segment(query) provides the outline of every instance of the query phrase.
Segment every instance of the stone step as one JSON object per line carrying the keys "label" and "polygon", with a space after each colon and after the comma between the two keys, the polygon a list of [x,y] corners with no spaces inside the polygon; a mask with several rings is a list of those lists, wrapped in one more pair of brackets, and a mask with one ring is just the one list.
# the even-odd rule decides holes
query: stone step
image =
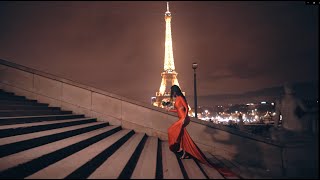
{"label": "stone step", "polygon": [[[0,138],[0,149],[5,145],[21,143],[26,141],[35,139],[42,138],[46,136],[57,134],[61,133],[75,130],[83,128],[91,125],[91,123],[87,123],[89,124],[83,124],[71,126],[66,127],[57,129],[48,130],[37,132],[19,135],[12,136],[3,138]],[[100,121],[99,123],[101,123]]]}
{"label": "stone step", "polygon": [[0,97],[3,96],[14,96],[14,94],[12,93],[7,93],[0,91]]}
{"label": "stone step", "polygon": [[158,142],[158,138],[154,137],[148,137],[145,144],[143,149],[141,153],[138,161],[132,174],[131,179],[156,179],[157,156]]}
{"label": "stone step", "polygon": [[13,95],[15,96],[9,95],[0,95],[0,99],[3,100],[26,100],[26,97],[22,96],[17,96]]}
{"label": "stone step", "polygon": [[56,107],[40,106],[35,106],[19,105],[13,105],[9,106],[0,106],[0,110],[61,110],[61,108],[60,107]]}
{"label": "stone step", "polygon": [[226,179],[214,168],[213,168],[201,163],[199,163],[200,167],[202,168],[204,172],[208,177],[210,179]]}
{"label": "stone step", "polygon": [[141,143],[146,136],[145,134],[135,134],[127,141],[114,153],[95,170],[88,178],[89,179],[114,179],[121,178],[122,173],[126,174],[125,171],[125,167],[130,164],[130,160]]}
{"label": "stone step", "polygon": [[200,168],[197,164],[194,159],[190,158],[191,159],[184,159],[180,160],[187,175],[188,179],[207,179],[206,175],[202,172]]}
{"label": "stone step", "polygon": [[17,96],[15,94],[11,92],[1,91],[0,92],[0,96],[6,96],[4,95],[11,96]]}
{"label": "stone step", "polygon": [[7,104],[0,104],[0,107],[1,109],[6,108],[13,108],[20,107],[18,108],[31,107],[49,107],[49,104],[41,103],[34,103],[24,104],[22,103],[18,104],[20,103],[14,104],[9,103]]}
{"label": "stone step", "polygon": [[[116,143],[126,136],[130,134],[132,135],[134,133],[133,130],[120,130],[114,134],[100,141],[69,156],[53,164],[52,164],[45,168],[35,173],[30,176],[26,177],[26,179],[45,179],[53,177],[56,179],[60,179],[65,178],[73,172],[80,168],[93,159],[104,154],[111,149],[114,145]],[[84,178],[79,177],[82,179]]]}
{"label": "stone step", "polygon": [[71,114],[72,112],[73,111],[69,111],[51,110],[0,110],[0,117],[5,117],[22,116],[29,116],[42,115],[46,115],[63,114]]}
{"label": "stone step", "polygon": [[56,129],[60,128],[65,127],[82,124],[93,122],[97,121],[96,120],[95,118],[84,118],[80,119],[74,119],[62,121],[62,120],[53,121],[45,122],[39,122],[29,123],[10,125],[1,125],[0,128],[0,138],[24,134],[36,132],[43,131],[51,129]]}
{"label": "stone step", "polygon": [[72,137],[64,139],[37,147],[24,151],[7,156],[0,159],[1,164],[0,167],[0,178],[9,178],[7,179],[16,178],[24,178],[54,163],[75,153],[105,138],[111,135],[120,130],[118,126],[109,126],[104,128],[85,133]]}
{"label": "stone step", "polygon": [[0,94],[5,95],[15,95],[15,94],[11,92],[7,92],[2,90],[2,92],[0,89]]}
{"label": "stone step", "polygon": [[[226,179],[238,179],[241,178],[237,175],[236,174],[238,173],[233,172],[232,169],[227,166],[220,160],[216,157],[218,155],[213,155],[207,152],[204,152],[204,154],[211,163],[215,165],[215,166],[220,169],[214,169],[218,171],[220,175],[224,177]],[[228,171],[224,174],[220,172],[221,170],[220,168],[227,170]]]}
{"label": "stone step", "polygon": [[[19,113],[30,112],[34,113],[41,112],[47,112],[45,111],[52,112],[60,112],[61,110],[54,109],[50,109],[46,108],[48,109],[36,109],[34,110],[30,109],[14,110],[0,110],[0,113]],[[2,117],[4,117],[3,115]]]}
{"label": "stone step", "polygon": [[213,158],[216,158],[216,161],[220,161],[223,165],[225,167],[229,169],[234,173],[234,176],[225,176],[227,180],[228,179],[240,179],[240,177],[238,176],[240,173],[240,171],[239,166],[238,168],[235,164],[228,160],[218,155],[214,155],[214,157],[212,154]]}
{"label": "stone step", "polygon": [[36,100],[32,100],[18,101],[2,100],[0,98],[0,106],[11,105],[42,105],[40,104],[49,105],[45,103],[40,103]]}
{"label": "stone step", "polygon": [[181,171],[178,160],[176,156],[173,152],[171,152],[169,148],[168,141],[163,141],[161,142],[162,148],[162,161],[163,179],[184,179],[184,177]]}
{"label": "stone step", "polygon": [[[225,179],[219,172],[218,170],[212,167],[210,167],[207,165],[202,163],[198,163],[210,180],[211,179]],[[203,151],[203,153],[207,158],[210,161],[211,158],[213,158],[211,154],[207,152]],[[214,161],[215,163],[213,164],[216,164],[216,162]],[[213,163],[212,160],[211,162]]]}
{"label": "stone step", "polygon": [[3,138],[0,139],[0,144],[2,144],[0,147],[0,157],[2,157],[32,148],[46,144],[51,142],[58,141],[62,139],[78,135],[79,134],[83,133],[104,127],[108,125],[108,123],[102,122],[92,122],[90,123],[63,128],[62,128],[34,133],[20,135]]}
{"label": "stone step", "polygon": [[[124,179],[199,179],[239,179],[241,176],[225,176],[216,168],[212,168],[193,159],[186,159],[180,160],[177,155],[169,150],[168,141],[160,141],[155,137],[148,137],[143,133],[135,134],[133,130],[122,130],[120,126],[110,126],[105,122],[96,122],[96,118],[87,118],[83,115],[76,115],[69,111],[63,111],[57,107],[49,107],[50,104],[40,103],[36,100],[31,100],[24,97],[5,92],[0,90],[0,179],[8,178],[45,179],[59,178],[72,179],[84,179],[88,178],[93,179],[99,178]],[[242,172],[230,161],[206,152],[206,155],[209,160],[238,174]]]}
{"label": "stone step", "polygon": [[63,115],[49,115],[31,116],[26,116],[8,117],[0,117],[0,125],[4,125],[15,124],[33,122],[48,121],[66,119],[71,119],[80,118],[84,118],[84,115],[82,114],[78,115],[74,114],[65,114]]}
{"label": "stone step", "polygon": [[0,107],[1,109],[6,108],[15,108],[15,107],[19,108],[22,107],[20,108],[31,107],[49,107],[49,104],[42,103],[38,103],[24,104],[11,104],[7,103],[9,104],[0,104]]}
{"label": "stone step", "polygon": [[33,102],[39,102],[37,100],[23,99],[15,99],[9,98],[5,97],[7,98],[0,98],[0,104],[4,104],[9,102],[16,103],[14,102],[19,103],[23,103],[30,102],[28,103]]}
{"label": "stone step", "polygon": [[24,123],[18,124],[4,125],[0,125],[0,133],[1,135],[1,130],[7,130],[12,131],[18,129],[32,127],[36,127],[34,128],[41,126],[47,125],[58,124],[70,122],[84,121],[89,122],[94,122],[97,120],[94,118],[80,118],[78,119],[68,119],[60,120],[50,121],[36,122]]}

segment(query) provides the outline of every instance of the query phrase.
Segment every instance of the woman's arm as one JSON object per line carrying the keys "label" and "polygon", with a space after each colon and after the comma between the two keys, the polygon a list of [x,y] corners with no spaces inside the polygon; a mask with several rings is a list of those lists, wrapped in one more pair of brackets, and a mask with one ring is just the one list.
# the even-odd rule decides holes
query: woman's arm
{"label": "woman's arm", "polygon": [[186,102],[183,97],[180,97],[181,99],[182,104],[185,110],[184,113],[184,118],[186,118],[188,113],[188,106]]}
{"label": "woman's arm", "polygon": [[169,112],[177,112],[177,109],[169,109]]}
{"label": "woman's arm", "polygon": [[165,105],[165,110],[169,112],[177,112],[177,109],[172,108],[172,109],[166,106]]}

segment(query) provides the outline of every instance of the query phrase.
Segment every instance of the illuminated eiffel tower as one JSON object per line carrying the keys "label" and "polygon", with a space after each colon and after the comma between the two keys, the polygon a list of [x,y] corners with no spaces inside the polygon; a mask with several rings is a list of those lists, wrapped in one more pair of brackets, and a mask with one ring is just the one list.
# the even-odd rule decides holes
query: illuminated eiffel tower
{"label": "illuminated eiffel tower", "polygon": [[[160,87],[159,92],[156,92],[156,96],[154,101],[153,104],[154,106],[163,107],[162,105],[162,101],[168,101],[170,97],[170,89],[172,85],[177,85],[181,88],[178,83],[177,74],[178,74],[175,70],[175,69],[172,44],[171,25],[171,14],[169,10],[169,4],[167,1],[167,10],[165,13],[166,28],[165,41],[165,49],[164,66],[164,70],[161,74],[162,78]],[[184,91],[183,94],[185,95]]]}

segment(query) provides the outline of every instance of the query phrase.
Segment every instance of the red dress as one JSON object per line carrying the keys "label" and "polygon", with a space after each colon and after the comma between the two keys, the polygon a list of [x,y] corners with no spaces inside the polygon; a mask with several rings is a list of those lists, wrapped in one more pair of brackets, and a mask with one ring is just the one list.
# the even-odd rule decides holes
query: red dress
{"label": "red dress", "polygon": [[209,166],[209,163],[201,151],[193,141],[187,131],[185,127],[189,124],[190,120],[189,116],[188,115],[188,107],[185,101],[182,96],[177,96],[174,105],[175,109],[169,111],[176,112],[177,112],[179,119],[178,121],[177,121],[168,128],[168,139],[169,147],[171,151],[176,152],[181,148],[204,164],[208,164]]}
{"label": "red dress", "polygon": [[168,129],[168,139],[169,147],[171,151],[176,152],[180,149],[180,147],[190,155],[197,159],[202,163],[207,164],[208,166],[216,168],[219,172],[225,176],[235,176],[232,172],[227,169],[220,167],[218,167],[207,160],[207,159],[200,149],[198,147],[191,138],[187,131],[186,126],[190,123],[190,119],[188,115],[188,106],[186,102],[182,96],[177,96],[174,105],[175,109],[169,111],[173,112],[177,112],[179,119],[179,120],[172,124]]}

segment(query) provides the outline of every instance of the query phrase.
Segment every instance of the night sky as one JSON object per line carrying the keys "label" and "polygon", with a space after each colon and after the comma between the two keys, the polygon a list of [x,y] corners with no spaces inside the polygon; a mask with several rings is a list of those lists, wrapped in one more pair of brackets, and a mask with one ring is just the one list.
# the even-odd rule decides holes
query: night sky
{"label": "night sky", "polygon": [[[39,1],[29,2],[9,2],[0,1],[0,58],[110,92],[143,102],[150,103],[150,97],[155,96],[155,92],[159,90],[163,68],[164,55],[165,25],[164,14],[166,10],[166,1],[116,1],[97,1],[93,2],[87,1],[43,2]],[[182,90],[186,92],[188,99],[193,100],[193,75],[192,62],[198,62],[197,77],[198,93],[199,97],[230,93],[240,93],[281,85],[286,82],[307,81],[318,82],[319,36],[318,37],[319,26],[318,22],[319,6],[305,5],[305,1],[283,2],[228,1],[224,2],[214,1],[171,1],[170,6],[174,57],[176,70]],[[198,106],[203,102],[198,101]]]}

